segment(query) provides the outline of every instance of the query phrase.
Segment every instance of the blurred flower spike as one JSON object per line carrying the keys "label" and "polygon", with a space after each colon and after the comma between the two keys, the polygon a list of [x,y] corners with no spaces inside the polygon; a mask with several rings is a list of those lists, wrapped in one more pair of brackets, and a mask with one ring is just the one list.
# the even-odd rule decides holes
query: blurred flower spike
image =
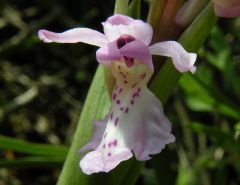
{"label": "blurred flower spike", "polygon": [[220,16],[221,17],[235,17],[240,16],[240,0],[213,0],[215,7],[214,5],[216,15]]}
{"label": "blurred flower spike", "polygon": [[152,54],[172,57],[173,64],[178,71],[183,72],[189,71],[194,73],[196,69],[194,65],[196,58],[196,54],[186,52],[180,44],[174,41],[168,41],[156,43],[148,47],[152,39],[153,32],[150,25],[140,20],[135,20],[129,17],[122,15],[115,15],[108,18],[107,21],[102,23],[104,30],[104,34],[88,28],[75,28],[62,33],[55,33],[45,30],[40,30],[38,34],[40,39],[46,42],[71,43],[81,42],[101,47],[96,52],[97,61],[104,66],[110,67],[116,80],[116,85],[112,94],[112,103],[109,112],[104,121],[98,121],[94,123],[95,129],[91,141],[79,151],[83,153],[90,151],[80,160],[80,167],[84,173],[89,174],[100,172],[108,172],[117,166],[120,162],[131,158],[135,154],[136,159],[141,161],[150,159],[151,155],[159,153],[166,145],[175,141],[175,137],[171,133],[171,124],[165,115],[161,104],[152,92],[147,88],[147,84],[153,73],[154,69],[152,58]]}

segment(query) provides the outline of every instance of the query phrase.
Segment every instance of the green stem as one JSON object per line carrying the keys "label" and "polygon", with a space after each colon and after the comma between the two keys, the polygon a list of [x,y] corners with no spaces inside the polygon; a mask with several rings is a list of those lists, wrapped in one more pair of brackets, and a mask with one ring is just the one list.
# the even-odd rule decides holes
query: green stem
{"label": "green stem", "polygon": [[192,0],[185,3],[187,3],[184,8],[180,10],[180,14],[178,11],[178,14],[176,18],[177,22],[178,25],[184,28],[190,24],[194,19],[202,10],[207,4],[208,2],[208,0]]}
{"label": "green stem", "polygon": [[141,0],[132,0],[130,4],[127,11],[127,15],[135,19],[140,19],[141,15]]}
{"label": "green stem", "polygon": [[152,26],[153,30],[156,30],[160,22],[162,14],[163,14],[164,8],[166,4],[166,0],[151,0],[150,5],[150,9],[148,15],[148,21],[151,26]]}
{"label": "green stem", "polygon": [[117,14],[127,14],[127,12],[129,0],[116,0],[115,4],[115,8],[114,13]]}

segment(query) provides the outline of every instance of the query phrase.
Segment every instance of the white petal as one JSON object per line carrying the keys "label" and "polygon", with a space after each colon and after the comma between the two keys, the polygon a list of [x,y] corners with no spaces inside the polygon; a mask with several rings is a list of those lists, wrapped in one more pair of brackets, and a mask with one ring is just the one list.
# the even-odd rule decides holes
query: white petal
{"label": "white petal", "polygon": [[86,43],[92,45],[98,46],[100,47],[107,43],[108,41],[105,35],[97,31],[91,29],[85,28],[76,28],[60,33],[56,33],[46,30],[39,30],[38,34],[39,38],[45,42],[49,43],[49,42],[68,43],[74,43],[81,42]]}
{"label": "white petal", "polygon": [[152,56],[149,50],[148,46],[147,46],[138,40],[136,40],[131,42],[126,44],[126,45],[121,48],[120,49],[121,55],[124,56],[130,57],[138,60],[142,63],[148,66],[150,68],[148,69],[154,70],[154,67],[152,61]]}
{"label": "white petal", "polygon": [[107,22],[113,25],[120,25],[118,24],[126,25],[131,24],[134,20],[134,19],[128,16],[120,14],[116,14],[108,18],[105,22]]}
{"label": "white petal", "polygon": [[107,125],[100,144],[97,149],[87,154],[83,158],[80,162],[80,166],[84,173],[88,174],[100,172],[108,172],[117,166],[120,162],[128,159],[133,155],[132,150],[138,160],[146,160],[150,159],[152,154],[158,154],[165,146],[165,145],[175,141],[175,137],[171,133],[171,124],[164,114],[161,104],[155,96],[148,90],[146,86],[152,72],[146,65],[137,63],[135,60],[133,66],[129,67],[122,61],[112,63],[112,67],[113,73],[117,80],[117,84],[113,92],[111,110],[110,110],[106,125]]}
{"label": "white petal", "polygon": [[101,142],[101,140],[103,136],[106,126],[106,121],[96,121],[94,124],[94,131],[91,139],[89,143],[82,147],[79,151],[79,153],[84,153],[88,151],[94,150],[98,147]]}
{"label": "white petal", "polygon": [[194,53],[189,53],[178,43],[174,41],[164,41],[166,42],[161,42],[154,44],[153,45],[149,47],[152,54],[155,55],[159,55],[164,56],[171,57],[173,61],[173,63],[176,69],[181,72],[185,72],[189,71],[193,73],[196,71],[196,67],[194,65],[197,55]]}
{"label": "white petal", "polygon": [[96,53],[96,58],[98,62],[106,66],[109,66],[110,65],[112,61],[120,60],[121,58],[121,54],[119,48],[117,46],[116,41],[111,41],[113,42],[110,42],[98,49]]}
{"label": "white petal", "polygon": [[125,34],[128,35],[132,36],[136,39],[139,40],[148,46],[150,44],[152,37],[153,32],[151,26],[147,23],[144,22],[140,20],[134,20],[128,25],[118,24],[120,25],[113,25],[108,22],[104,22],[103,24],[104,28],[104,32],[108,39],[111,41],[118,39],[120,36]]}
{"label": "white petal", "polygon": [[104,172],[108,172],[117,166],[119,163],[132,157],[132,155],[131,151],[126,148],[122,148],[118,147],[118,148],[114,153],[106,153],[106,154],[101,151],[100,148],[94,151],[90,152],[84,156],[80,162],[80,167],[84,173],[89,175],[93,173]]}

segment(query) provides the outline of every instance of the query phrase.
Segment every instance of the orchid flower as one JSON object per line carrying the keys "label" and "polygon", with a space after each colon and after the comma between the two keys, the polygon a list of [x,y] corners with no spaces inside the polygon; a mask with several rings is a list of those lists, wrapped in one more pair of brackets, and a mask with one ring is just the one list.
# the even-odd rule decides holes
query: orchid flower
{"label": "orchid flower", "polygon": [[213,0],[214,3],[214,7],[216,15],[220,16],[221,17],[235,17],[240,16],[240,0]]}
{"label": "orchid flower", "polygon": [[168,41],[156,43],[149,47],[152,37],[153,32],[150,25],[140,20],[135,20],[127,16],[121,15],[116,15],[109,17],[106,21],[102,23],[104,30],[104,34],[88,28],[75,28],[62,33],[55,33],[45,30],[40,30],[38,34],[40,39],[46,42],[71,43],[81,42],[101,47],[96,51],[96,57],[98,62],[106,67],[110,67],[116,80],[116,85],[112,94],[112,102],[109,113],[103,121],[98,121],[94,123],[95,129],[91,141],[79,151],[84,152],[90,151],[80,160],[80,167],[84,173],[89,174],[100,172],[108,172],[117,166],[120,162],[131,158],[135,154],[136,159],[141,161],[150,159],[151,155],[159,153],[166,145],[175,141],[175,137],[171,133],[171,123],[164,114],[162,106],[160,102],[151,91],[147,88],[147,84],[153,73],[154,69],[151,54],[172,57],[173,63],[176,69],[181,72],[185,72],[189,71],[194,73],[196,69],[194,65],[196,58],[196,54],[186,52],[179,43],[172,41]]}

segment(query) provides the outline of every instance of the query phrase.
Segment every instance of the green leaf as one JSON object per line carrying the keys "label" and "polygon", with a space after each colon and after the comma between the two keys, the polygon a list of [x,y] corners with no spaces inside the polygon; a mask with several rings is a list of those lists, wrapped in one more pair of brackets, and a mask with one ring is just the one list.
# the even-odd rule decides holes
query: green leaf
{"label": "green leaf", "polygon": [[234,56],[234,45],[229,41],[228,40],[220,28],[216,26],[213,30],[209,38],[209,45],[210,49],[205,49],[203,48],[201,53],[203,57],[206,57],[208,62],[218,70],[220,71],[222,76],[223,76],[223,80],[225,85],[225,88],[229,88],[234,92],[235,90],[236,95],[239,95],[240,91],[240,83],[238,83],[240,80],[237,69],[237,63],[235,63],[233,58]]}
{"label": "green leaf", "polygon": [[[185,74],[180,81],[180,87],[183,89],[187,96],[186,98],[188,104],[190,108],[196,111],[217,111],[223,114],[224,115],[232,118],[238,120],[240,119],[240,111],[236,104],[235,106],[233,101],[232,103],[229,98],[220,92],[220,90],[216,88],[213,82],[211,84],[211,78],[208,77],[208,69],[205,68],[204,71],[205,76],[204,77],[200,71],[200,73],[193,76],[188,74]],[[204,82],[204,80],[208,80],[208,83]]]}
{"label": "green leaf", "polygon": [[94,121],[98,120],[102,120],[107,114],[108,110],[110,106],[110,102],[108,94],[105,85],[104,78],[103,69],[100,65],[97,70],[88,93],[83,109],[81,114],[80,119],[73,138],[72,144],[65,162],[57,184],[60,185],[69,185],[69,184],[73,185],[81,183],[81,185],[86,185],[100,183],[101,181],[107,184],[108,179],[102,174],[98,174],[89,176],[82,173],[79,166],[79,162],[81,157],[78,153],[78,150],[89,141],[92,133],[92,126]]}
{"label": "green leaf", "polygon": [[209,126],[207,126],[201,123],[195,123],[197,122],[190,124],[190,128],[194,131],[198,133],[205,134],[209,136],[215,141],[217,145],[222,147],[226,150],[233,153],[240,153],[240,145],[239,141],[234,138],[233,134],[232,134],[217,127]]}
{"label": "green leaf", "polygon": [[127,14],[129,0],[116,0],[115,4],[115,8],[114,13],[117,14]]}
{"label": "green leaf", "polygon": [[138,19],[140,18],[141,0],[133,0],[130,4],[127,11],[127,15],[133,18]]}
{"label": "green leaf", "polygon": [[188,161],[186,153],[183,148],[178,146],[177,150],[180,160],[178,172],[178,176],[175,184],[178,185],[194,185],[205,184],[206,180],[206,175],[205,177],[204,170],[207,168],[214,168],[218,166],[222,165],[223,161],[219,161],[214,159],[214,148],[211,148],[204,152],[199,153],[195,160],[193,161]]}
{"label": "green leaf", "polygon": [[64,146],[59,146],[47,144],[39,144],[27,142],[22,140],[9,137],[0,135],[0,149],[5,150],[10,150],[21,153],[28,154],[36,155],[49,156],[55,156],[60,157],[64,160],[66,156],[68,151],[68,148]]}
{"label": "green leaf", "polygon": [[162,184],[171,185],[175,183],[176,175],[177,175],[176,172],[172,166],[172,164],[174,164],[178,163],[177,158],[178,158],[177,154],[175,150],[169,150],[168,148],[166,149],[165,149],[159,154],[153,157],[153,158],[151,161],[151,163],[155,172],[158,183],[158,184]]}
{"label": "green leaf", "polygon": [[150,3],[150,7],[148,15],[148,21],[150,25],[151,23],[151,25],[154,31],[155,30],[156,30],[158,26],[165,8],[166,0],[151,0]]}
{"label": "green leaf", "polygon": [[36,156],[32,157],[24,157],[10,160],[6,159],[1,159],[0,162],[0,169],[1,167],[6,168],[26,168],[33,167],[37,168],[42,167],[55,167],[62,166],[65,159],[66,158],[58,157],[47,157],[39,156]]}

